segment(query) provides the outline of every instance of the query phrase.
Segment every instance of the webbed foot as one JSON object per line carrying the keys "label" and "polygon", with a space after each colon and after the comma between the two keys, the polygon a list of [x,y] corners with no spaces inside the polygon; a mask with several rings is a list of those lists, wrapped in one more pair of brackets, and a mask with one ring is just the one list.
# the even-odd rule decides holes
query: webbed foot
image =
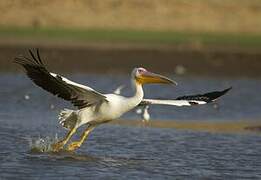
{"label": "webbed foot", "polygon": [[64,148],[62,147],[66,144],[62,141],[52,144],[52,151],[54,152],[58,152]]}
{"label": "webbed foot", "polygon": [[82,143],[78,141],[74,141],[76,142],[72,142],[71,145],[70,143],[66,149],[68,151],[74,151],[80,147]]}

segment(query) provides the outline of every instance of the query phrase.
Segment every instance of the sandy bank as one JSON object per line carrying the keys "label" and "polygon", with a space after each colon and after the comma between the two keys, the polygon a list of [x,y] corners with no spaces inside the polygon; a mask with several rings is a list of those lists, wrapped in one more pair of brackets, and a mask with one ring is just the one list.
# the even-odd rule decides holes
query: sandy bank
{"label": "sandy bank", "polygon": [[147,123],[143,123],[142,120],[117,120],[110,122],[111,124],[138,127],[142,127],[163,128],[167,128],[183,130],[200,131],[204,132],[221,133],[261,133],[261,125],[260,121],[249,120],[225,121],[191,121],[193,120],[188,121],[168,120],[152,120]]}

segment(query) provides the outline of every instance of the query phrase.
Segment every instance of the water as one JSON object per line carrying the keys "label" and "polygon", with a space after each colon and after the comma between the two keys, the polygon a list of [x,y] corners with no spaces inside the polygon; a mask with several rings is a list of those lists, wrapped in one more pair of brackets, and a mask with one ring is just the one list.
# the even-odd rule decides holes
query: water
{"label": "water", "polygon": [[[0,78],[1,91],[0,116],[0,179],[127,179],[220,179],[261,179],[261,153],[260,133],[215,133],[190,130],[180,130],[168,128],[133,127],[107,124],[97,127],[92,133],[90,137],[76,153],[63,152],[59,153],[44,153],[32,151],[29,142],[47,138],[54,139],[57,133],[60,138],[67,132],[58,125],[57,115],[60,108],[70,107],[70,104],[50,95],[32,84],[24,75],[2,74]],[[261,98],[259,94],[261,87],[260,79],[226,79],[192,78],[175,78],[180,85],[176,87],[160,86],[145,86],[146,97],[167,98],[174,98],[181,95],[188,94],[203,93],[208,91],[217,90],[233,86],[233,90],[218,101],[218,109],[214,108],[212,104],[194,107],[182,107],[150,106],[152,120],[164,121],[177,119],[183,121],[211,121],[215,122],[227,120],[232,120],[236,122],[240,120],[259,120],[261,116]],[[74,80],[85,83],[102,92],[112,91],[122,84],[128,83],[128,76],[78,75],[68,76]],[[135,120],[141,118],[134,111],[124,115],[122,119]],[[123,94],[128,95],[132,94],[129,87]],[[74,138],[79,138],[79,134]]]}

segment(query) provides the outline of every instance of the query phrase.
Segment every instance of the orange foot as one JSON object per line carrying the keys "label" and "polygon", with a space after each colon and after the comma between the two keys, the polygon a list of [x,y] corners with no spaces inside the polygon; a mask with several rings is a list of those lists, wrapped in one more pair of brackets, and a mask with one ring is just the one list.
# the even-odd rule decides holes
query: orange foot
{"label": "orange foot", "polygon": [[52,148],[53,152],[58,152],[63,149],[64,143],[65,142],[62,141],[58,142],[54,144],[52,144]]}
{"label": "orange foot", "polygon": [[76,142],[72,142],[72,143],[68,145],[67,150],[68,151],[74,151],[80,147],[82,143],[77,141]]}

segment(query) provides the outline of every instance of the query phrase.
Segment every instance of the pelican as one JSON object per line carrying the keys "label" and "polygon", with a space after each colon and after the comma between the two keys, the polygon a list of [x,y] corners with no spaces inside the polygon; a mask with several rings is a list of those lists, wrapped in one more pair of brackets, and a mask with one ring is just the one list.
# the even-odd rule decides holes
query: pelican
{"label": "pelican", "polygon": [[143,113],[142,118],[143,116],[143,122],[149,122],[150,116],[149,111],[148,113],[149,105],[145,105],[144,110],[143,108]]}
{"label": "pelican", "polygon": [[176,85],[176,82],[164,76],[147,71],[145,68],[134,68],[131,74],[131,80],[135,89],[134,95],[130,97],[126,97],[115,94],[103,94],[85,85],[79,84],[59,75],[48,71],[40,56],[39,50],[37,48],[36,53],[31,50],[29,52],[31,57],[22,56],[22,55],[15,58],[15,62],[21,65],[25,70],[28,77],[37,85],[49,92],[65,100],[69,101],[78,108],[77,110],[65,109],[61,111],[59,115],[60,123],[63,127],[69,130],[68,134],[60,141],[52,145],[53,151],[56,152],[61,151],[80,126],[87,124],[87,127],[81,136],[80,140],[73,142],[67,146],[67,151],[73,151],[79,148],[94,128],[99,125],[110,121],[119,117],[123,114],[129,111],[140,104],[142,102],[144,94],[142,86],[145,84],[150,83],[171,84]]}
{"label": "pelican", "polygon": [[144,68],[140,67],[138,68],[134,68],[131,74],[131,80],[135,91],[134,95],[130,97],[126,97],[116,94],[103,94],[85,85],[79,84],[59,75],[48,71],[40,56],[39,50],[37,48],[36,52],[29,50],[30,57],[19,55],[21,56],[16,57],[14,62],[20,65],[24,68],[27,75],[34,83],[52,94],[70,102],[77,108],[76,110],[64,109],[59,113],[59,122],[68,132],[64,138],[56,143],[52,144],[52,148],[54,152],[61,151],[71,138],[76,132],[79,127],[86,124],[87,126],[78,141],[72,142],[66,147],[66,150],[73,151],[79,148],[87,138],[92,130],[99,125],[110,121],[119,117],[125,113],[138,106],[146,106],[154,104],[164,105],[185,106],[199,105],[209,103],[215,101],[221,96],[228,92],[231,88],[226,89],[222,91],[216,91],[203,94],[185,96],[179,97],[173,100],[151,99],[143,99],[144,94],[142,85],[150,83],[178,85],[176,82],[164,76],[150,72]]}

